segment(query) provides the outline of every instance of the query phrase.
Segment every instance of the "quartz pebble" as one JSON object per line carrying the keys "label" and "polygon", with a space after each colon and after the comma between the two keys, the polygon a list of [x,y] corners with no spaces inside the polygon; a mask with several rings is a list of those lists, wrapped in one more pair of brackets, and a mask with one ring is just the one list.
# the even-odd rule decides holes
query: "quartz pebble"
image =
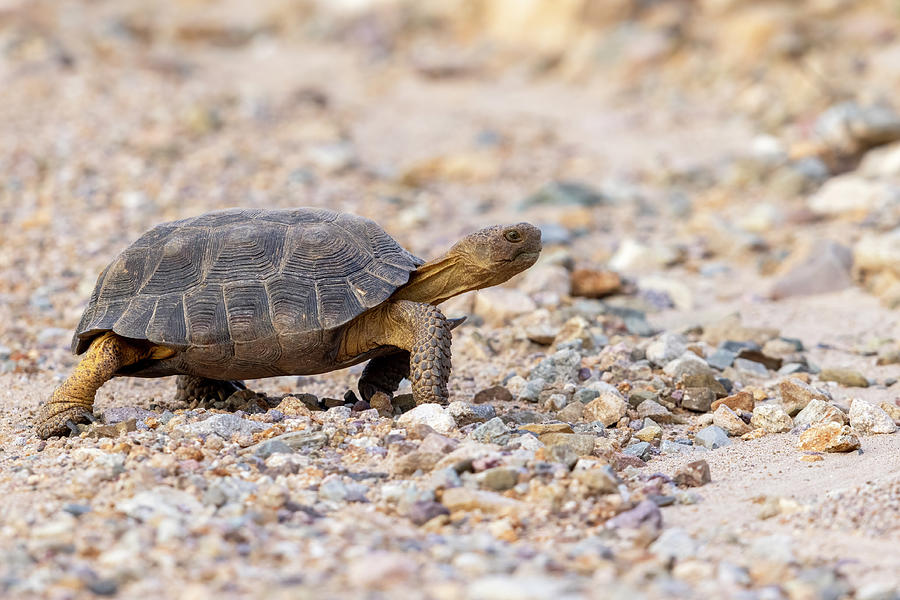
{"label": "quartz pebble", "polygon": [[883,410],[879,407],[860,399],[854,399],[851,405],[849,415],[849,421],[852,428],[856,431],[863,435],[884,434],[890,434],[897,431],[897,427],[891,417]]}

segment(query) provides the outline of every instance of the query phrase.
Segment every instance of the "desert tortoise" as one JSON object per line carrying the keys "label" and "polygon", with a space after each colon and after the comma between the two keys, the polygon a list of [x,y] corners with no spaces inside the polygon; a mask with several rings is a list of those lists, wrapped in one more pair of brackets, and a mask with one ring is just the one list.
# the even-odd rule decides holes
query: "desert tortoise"
{"label": "desert tortoise", "polygon": [[441,257],[427,263],[408,252],[372,220],[313,207],[283,210],[231,209],[158,225],[127,248],[102,272],[75,333],[71,349],[84,358],[41,408],[35,431],[42,438],[64,433],[91,415],[95,391],[113,376],[153,377],[179,375],[179,392],[197,401],[240,386],[239,380],[284,375],[317,374],[369,361],[359,381],[359,391],[366,401],[376,392],[394,393],[403,377],[410,378],[415,403],[447,402],[452,324],[435,305],[457,294],[501,283],[535,263],[541,249],[540,230],[529,224],[487,227],[464,238]]}

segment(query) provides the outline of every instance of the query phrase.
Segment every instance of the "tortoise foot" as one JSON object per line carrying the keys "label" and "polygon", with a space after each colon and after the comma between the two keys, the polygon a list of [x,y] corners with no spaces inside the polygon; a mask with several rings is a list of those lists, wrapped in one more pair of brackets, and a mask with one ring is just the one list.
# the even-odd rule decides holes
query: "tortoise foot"
{"label": "tortoise foot", "polygon": [[36,421],[35,432],[42,439],[46,439],[52,436],[65,436],[73,433],[78,434],[77,424],[93,422],[92,403],[80,399],[70,398],[54,393],[50,400],[41,407]]}
{"label": "tortoise foot", "polygon": [[217,380],[193,376],[182,375],[177,378],[177,390],[175,396],[176,401],[188,404],[192,408],[201,407],[208,407],[216,403],[223,402],[234,393],[247,389],[243,382],[239,381]]}

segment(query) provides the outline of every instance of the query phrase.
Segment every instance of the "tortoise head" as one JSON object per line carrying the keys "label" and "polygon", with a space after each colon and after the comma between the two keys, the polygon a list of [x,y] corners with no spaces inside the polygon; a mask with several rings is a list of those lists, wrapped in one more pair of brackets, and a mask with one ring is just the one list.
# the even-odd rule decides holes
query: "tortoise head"
{"label": "tortoise head", "polygon": [[539,228],[527,223],[521,223],[514,225],[500,225],[488,227],[466,236],[456,244],[444,255],[420,266],[410,276],[408,283],[398,289],[393,295],[394,299],[436,304],[462,293],[503,283],[535,263],[541,251],[541,234]]}
{"label": "tortoise head", "polygon": [[523,222],[515,225],[497,225],[482,229],[465,237],[451,248],[447,256],[456,260],[459,277],[469,285],[469,289],[478,289],[500,284],[533,265],[537,261],[542,247],[540,229],[528,223]]}

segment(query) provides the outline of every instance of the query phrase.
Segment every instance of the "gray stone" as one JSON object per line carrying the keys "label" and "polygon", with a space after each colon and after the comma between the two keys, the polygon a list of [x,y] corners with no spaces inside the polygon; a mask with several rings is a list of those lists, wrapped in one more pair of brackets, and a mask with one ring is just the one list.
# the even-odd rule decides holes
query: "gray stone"
{"label": "gray stone", "polygon": [[715,425],[711,425],[697,432],[694,438],[696,444],[711,450],[730,445],[731,442],[726,431],[720,427]]}
{"label": "gray stone", "polygon": [[142,421],[149,417],[158,417],[157,413],[139,407],[129,406],[122,407],[112,407],[103,411],[103,421],[107,424],[112,425],[134,419],[137,421]]}
{"label": "gray stone", "polygon": [[663,530],[660,535],[649,547],[650,552],[661,558],[668,560],[682,560],[696,556],[700,545],[683,529],[674,527]]}
{"label": "gray stone", "polygon": [[581,355],[576,351],[572,349],[560,350],[545,358],[532,370],[531,378],[542,378],[548,386],[561,385],[567,382],[575,381],[581,366]]}
{"label": "gray stone", "polygon": [[251,435],[255,432],[267,429],[267,425],[242,418],[230,413],[215,414],[202,421],[181,426],[178,429],[187,435],[196,436],[206,436],[214,434],[226,440],[230,440],[235,435]]}
{"label": "gray stone", "polygon": [[644,418],[650,418],[659,423],[672,423],[675,419],[675,415],[665,407],[653,400],[645,400],[636,409],[639,417]]}
{"label": "gray stone", "polygon": [[687,375],[696,374],[706,374],[715,375],[714,370],[701,358],[692,352],[686,351],[682,356],[667,363],[664,368],[664,372],[677,380]]}
{"label": "gray stone", "polygon": [[575,181],[552,181],[533,194],[524,199],[520,204],[521,208],[529,208],[533,206],[557,206],[577,205],[589,207],[612,204],[611,199],[604,193],[586,184]]}
{"label": "gray stone", "polygon": [[433,500],[420,500],[412,503],[407,513],[407,517],[416,525],[422,525],[436,517],[450,514],[449,510],[441,504]]}
{"label": "gray stone", "polygon": [[736,358],[733,364],[735,370],[742,375],[754,377],[768,377],[769,373],[767,368],[763,364],[748,359],[740,358]]}
{"label": "gray stone", "polygon": [[501,445],[505,445],[509,442],[511,434],[507,427],[499,417],[495,417],[475,428],[470,435],[474,440],[486,443],[492,443]]}
{"label": "gray stone", "polygon": [[535,403],[539,402],[540,395],[546,387],[546,382],[543,378],[537,377],[527,381],[518,395],[518,399],[524,401]]}
{"label": "gray stone", "polygon": [[575,393],[573,397],[573,401],[577,401],[586,404],[599,396],[600,392],[594,389],[586,388],[579,388]]}
{"label": "gray stone", "polygon": [[723,370],[733,364],[739,353],[721,348],[719,348],[709,355],[706,360],[709,365],[719,370]]}
{"label": "gray stone", "polygon": [[637,529],[645,531],[650,535],[654,535],[662,529],[662,516],[661,512],[656,504],[649,500],[644,500],[633,509],[623,512],[607,521],[607,526],[612,529]]}
{"label": "gray stone", "polygon": [[158,486],[150,490],[141,491],[129,498],[122,499],[115,505],[116,510],[145,523],[151,522],[158,518],[171,518],[184,524],[193,515],[199,514],[203,509],[199,501],[190,493],[168,486]]}
{"label": "gray stone", "polygon": [[674,454],[693,451],[694,447],[690,445],[678,443],[670,440],[662,440],[660,444],[660,454]]}
{"label": "gray stone", "polygon": [[853,260],[851,250],[839,243],[829,240],[819,240],[811,249],[808,256],[802,262],[776,281],[770,292],[770,297],[777,300],[789,297],[813,295],[838,291],[854,285],[851,273]]}
{"label": "gray stone", "polygon": [[253,482],[245,480],[239,477],[231,476],[218,478],[212,481],[205,491],[203,498],[203,504],[220,507],[228,503],[241,503],[257,490],[257,485]]}
{"label": "gray stone", "polygon": [[658,402],[659,395],[655,392],[648,390],[633,390],[628,397],[628,402],[631,406],[636,408],[642,404],[645,401],[649,400],[654,402]]}
{"label": "gray stone", "polygon": [[344,482],[340,476],[336,475],[327,476],[319,486],[318,492],[318,496],[320,500],[335,502],[367,502],[366,494],[369,488],[363,484],[356,482]]}
{"label": "gray stone", "polygon": [[471,404],[459,401],[453,401],[447,407],[447,411],[454,419],[457,427],[461,427],[473,423],[482,423],[496,417],[496,411],[492,405],[488,404]]}
{"label": "gray stone", "polygon": [[551,394],[547,399],[545,405],[545,409],[552,411],[559,411],[566,407],[568,401],[565,395],[556,393],[558,394]]}
{"label": "gray stone", "polygon": [[284,442],[284,441],[273,438],[258,444],[254,447],[254,454],[259,457],[264,459],[276,453],[284,453],[288,454],[293,452],[293,449]]}
{"label": "gray stone", "polygon": [[651,444],[647,442],[641,441],[642,442],[637,442],[626,447],[623,451],[626,454],[646,460],[650,456]]}
{"label": "gray stone", "polygon": [[308,451],[323,447],[328,441],[328,435],[320,431],[316,432],[300,431],[295,432],[291,432],[277,436],[268,441],[280,441],[284,443],[293,450],[303,450]]}
{"label": "gray stone", "polygon": [[665,333],[646,347],[646,359],[656,366],[661,367],[683,355],[687,350],[687,341],[685,337],[679,334],[669,333]]}

